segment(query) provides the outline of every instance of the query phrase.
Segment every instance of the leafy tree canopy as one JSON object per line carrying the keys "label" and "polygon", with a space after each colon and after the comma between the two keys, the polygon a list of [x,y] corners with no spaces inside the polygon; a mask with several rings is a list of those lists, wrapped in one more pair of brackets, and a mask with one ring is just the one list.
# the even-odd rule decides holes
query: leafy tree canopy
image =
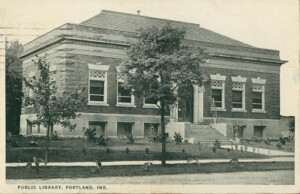
{"label": "leafy tree canopy", "polygon": [[183,44],[182,43],[185,33],[184,29],[173,28],[171,25],[167,25],[162,28],[153,27],[143,30],[139,34],[137,43],[132,44],[127,53],[127,57],[123,62],[121,66],[122,71],[126,74],[126,79],[124,86],[131,89],[134,95],[140,97],[154,98],[161,102],[162,100],[167,105],[173,104],[177,100],[187,97],[191,92],[184,92],[189,89],[190,89],[191,85],[201,85],[202,81],[202,74],[199,66],[207,61],[208,55],[200,48],[190,47]]}
{"label": "leafy tree canopy", "polygon": [[17,40],[6,44],[5,54],[6,66],[6,131],[15,134],[19,134],[19,126],[21,110],[22,96],[23,95],[22,90],[22,62],[19,57],[23,51],[23,47],[21,43]]}
{"label": "leafy tree canopy", "polygon": [[39,74],[38,76],[27,79],[24,79],[25,85],[33,91],[34,95],[26,97],[24,102],[26,106],[30,105],[34,105],[37,117],[37,120],[33,121],[33,123],[39,123],[47,127],[47,135],[49,138],[49,129],[52,128],[54,124],[59,124],[72,130],[77,126],[75,124],[71,124],[70,120],[75,118],[80,115],[76,114],[76,113],[84,103],[84,98],[80,95],[82,90],[77,90],[73,92],[69,93],[64,93],[60,95],[56,92],[56,88],[55,84],[50,81],[51,73],[49,69],[50,63],[46,61],[46,57],[37,57],[37,59],[32,61],[37,67]]}

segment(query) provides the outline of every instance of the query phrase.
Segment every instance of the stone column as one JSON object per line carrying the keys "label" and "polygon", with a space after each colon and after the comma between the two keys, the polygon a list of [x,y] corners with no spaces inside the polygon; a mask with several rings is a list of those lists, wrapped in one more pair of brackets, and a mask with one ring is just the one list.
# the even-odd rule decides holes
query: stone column
{"label": "stone column", "polygon": [[203,121],[203,112],[204,110],[203,105],[204,99],[203,101],[204,95],[205,90],[203,86],[201,86],[200,88],[199,86],[198,92],[198,96],[199,98],[198,103],[199,101],[198,106],[198,123],[202,123]]}
{"label": "stone column", "polygon": [[193,120],[194,124],[198,124],[198,117],[199,119],[198,115],[199,109],[198,111],[199,107],[199,101],[198,97],[199,97],[198,91],[198,87],[197,85],[193,85],[193,96],[194,102],[193,109],[194,107],[193,114],[194,112],[193,116]]}

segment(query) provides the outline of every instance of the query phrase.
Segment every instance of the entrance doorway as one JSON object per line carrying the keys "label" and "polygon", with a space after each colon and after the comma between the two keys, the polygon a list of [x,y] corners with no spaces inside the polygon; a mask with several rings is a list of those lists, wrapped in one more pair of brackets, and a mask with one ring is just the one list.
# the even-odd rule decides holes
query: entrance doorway
{"label": "entrance doorway", "polygon": [[[193,105],[194,107],[193,100],[193,88],[191,84],[189,88],[188,86],[188,92],[186,92],[183,96],[182,94],[183,98],[182,100],[178,102],[178,121],[181,122],[193,122]],[[179,88],[178,92],[181,92]]]}

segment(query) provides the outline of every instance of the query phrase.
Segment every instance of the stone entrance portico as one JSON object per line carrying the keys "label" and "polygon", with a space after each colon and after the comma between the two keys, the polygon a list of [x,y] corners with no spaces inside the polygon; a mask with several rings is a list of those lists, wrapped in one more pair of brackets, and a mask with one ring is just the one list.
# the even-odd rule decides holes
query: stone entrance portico
{"label": "stone entrance portico", "polygon": [[[192,108],[193,114],[193,123],[196,124],[203,123],[204,114],[202,113],[204,112],[203,107],[204,99],[203,101],[205,89],[202,85],[201,87],[195,85],[193,87],[193,104]],[[177,102],[173,105],[172,105],[170,113],[170,122],[178,122],[178,115],[179,107]],[[184,122],[186,122],[185,120]]]}

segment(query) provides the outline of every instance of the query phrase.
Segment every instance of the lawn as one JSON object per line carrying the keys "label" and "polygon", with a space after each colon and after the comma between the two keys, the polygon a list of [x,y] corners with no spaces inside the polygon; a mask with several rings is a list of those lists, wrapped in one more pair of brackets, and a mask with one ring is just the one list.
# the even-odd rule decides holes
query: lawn
{"label": "lawn", "polygon": [[[139,140],[132,144],[128,144],[128,140],[108,140],[106,146],[100,145],[85,141],[79,138],[77,139],[69,139],[56,141],[52,141],[48,157],[48,162],[71,162],[94,161],[122,161],[161,160],[161,143],[150,143],[144,140]],[[237,151],[228,149],[218,149],[214,153],[212,147],[203,145],[194,144],[183,144],[167,143],[166,148],[167,151],[166,160],[186,160],[190,158],[207,159],[230,159],[235,156],[239,158],[266,158],[267,156],[254,153]],[[28,147],[29,143],[29,138],[23,138],[17,142],[25,147],[8,147],[6,151],[6,162],[31,162],[33,157],[45,159],[45,148],[43,145],[46,139],[40,138],[38,147]],[[128,147],[128,153],[125,151]],[[145,152],[147,148],[149,152]]]}
{"label": "lawn", "polygon": [[292,152],[294,153],[295,151],[295,143],[293,139],[293,141],[287,142],[279,149],[276,147],[277,142],[278,144],[279,142],[280,141],[276,142],[271,142],[270,145],[265,144],[264,142],[258,143],[254,142],[250,142],[248,145],[246,142],[246,145],[254,147],[256,147],[268,149],[281,151]]}
{"label": "lawn", "polygon": [[288,162],[264,163],[258,162],[260,163],[239,163],[237,167],[228,163],[214,163],[195,165],[197,164],[180,164],[166,165],[166,167],[162,167],[161,165],[154,165],[147,171],[141,168],[141,166],[105,166],[101,168],[100,172],[93,172],[93,167],[40,167],[39,174],[37,174],[35,168],[27,169],[24,167],[6,167],[6,179],[34,179],[47,178],[45,179],[54,178],[74,178],[97,177],[127,176],[140,176],[176,174],[185,174],[208,173],[222,173],[226,172],[247,171],[258,171],[281,170],[294,170],[294,162]]}

